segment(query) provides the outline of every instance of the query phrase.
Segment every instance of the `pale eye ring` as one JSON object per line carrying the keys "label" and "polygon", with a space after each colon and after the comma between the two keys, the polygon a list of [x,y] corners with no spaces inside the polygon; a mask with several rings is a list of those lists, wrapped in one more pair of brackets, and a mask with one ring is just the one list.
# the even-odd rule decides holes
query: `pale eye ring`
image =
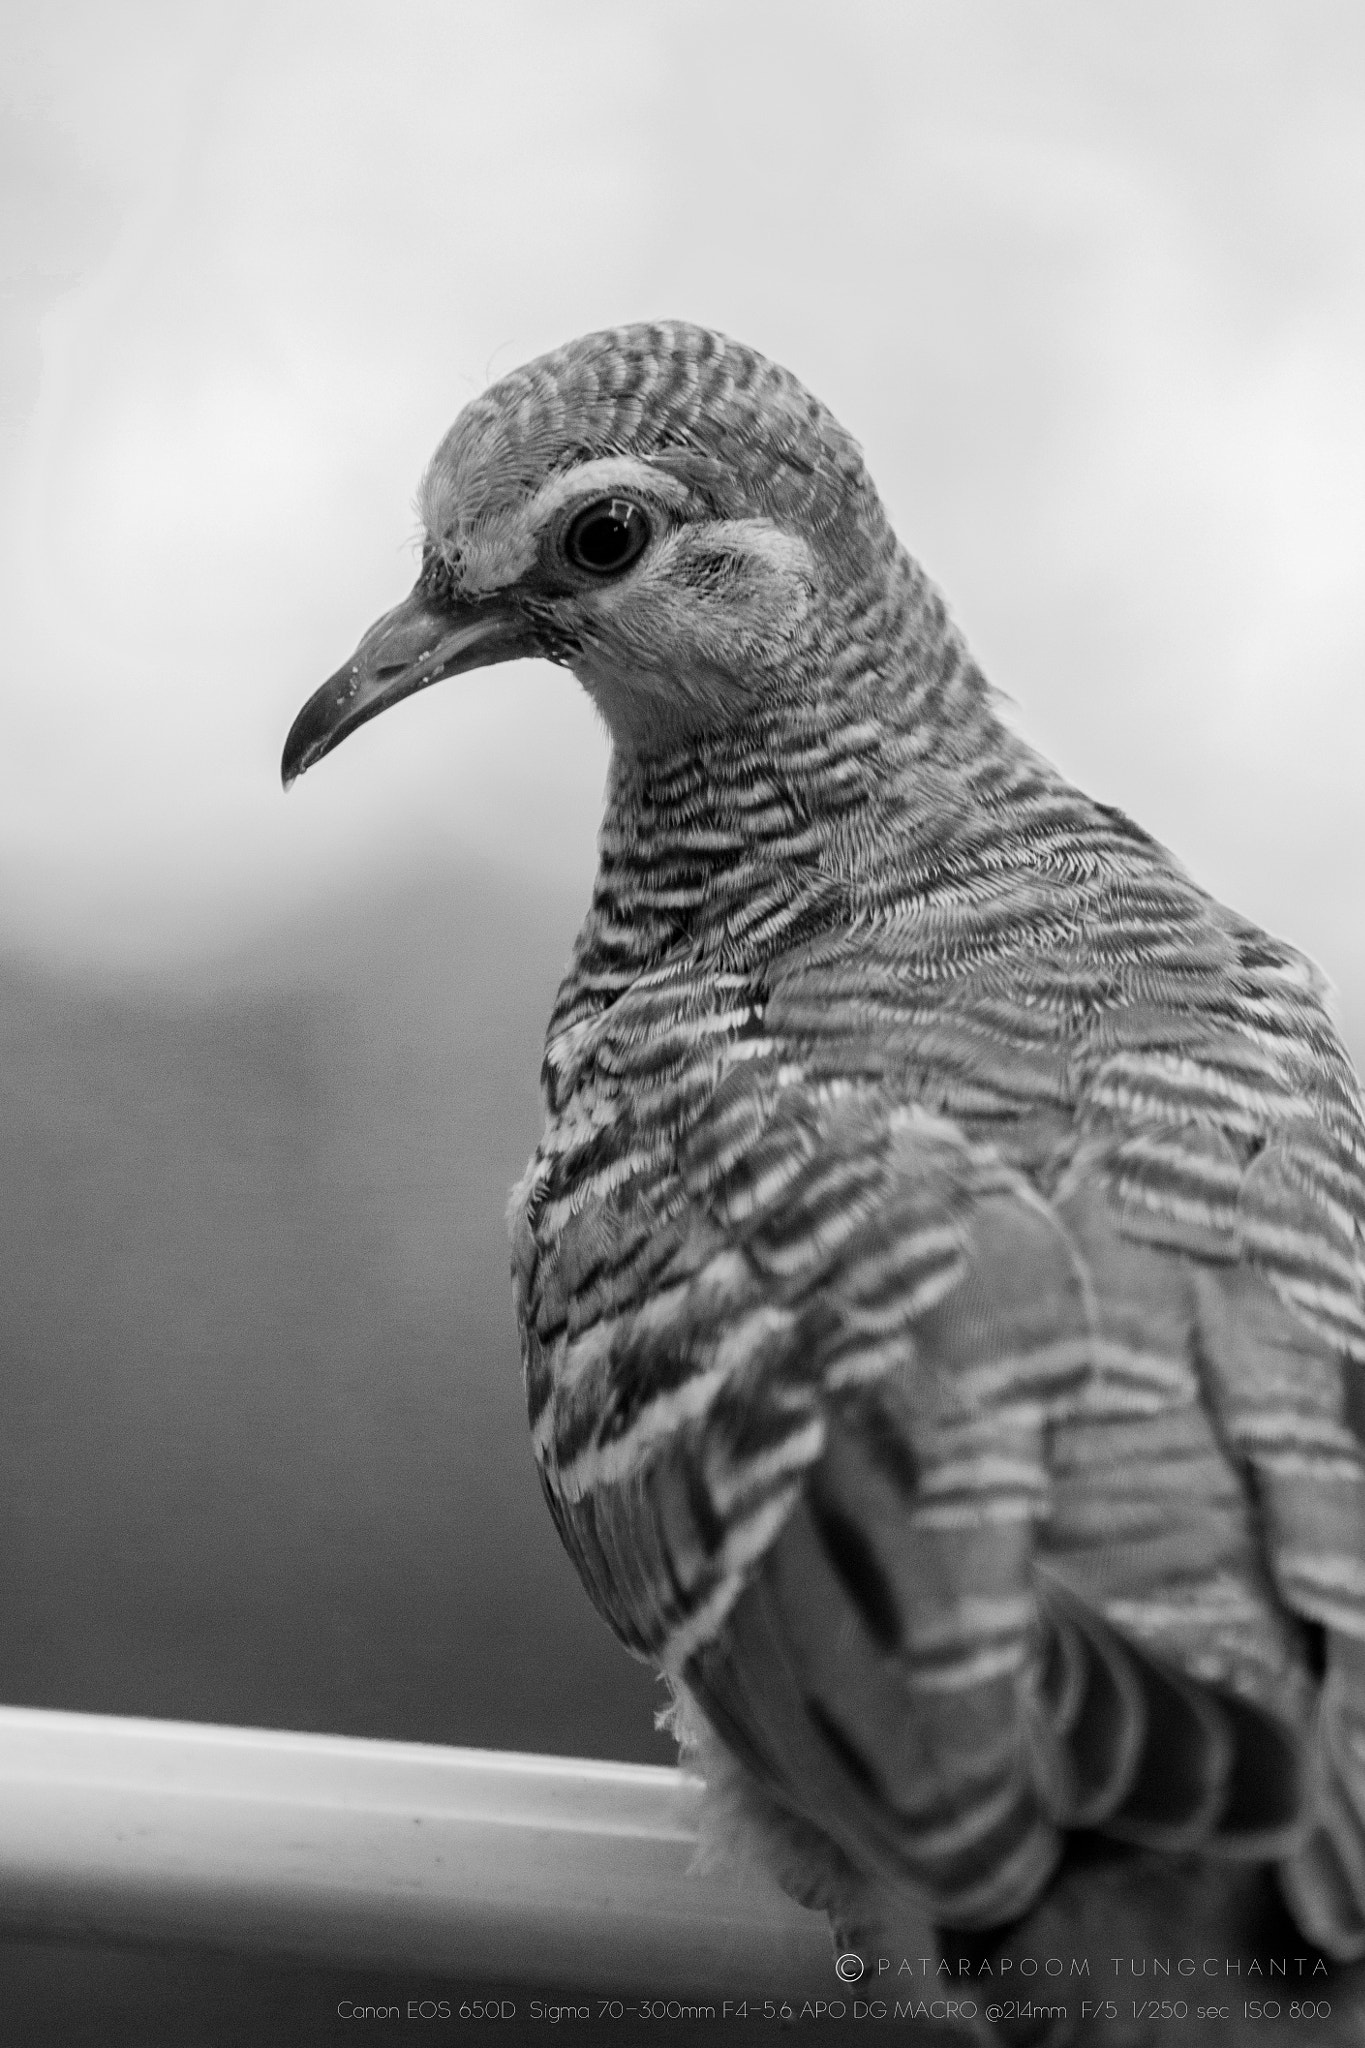
{"label": "pale eye ring", "polygon": [[619,497],[609,497],[591,502],[576,514],[565,534],[564,553],[574,567],[597,577],[619,574],[637,560],[651,539],[651,525],[643,509],[634,501]]}

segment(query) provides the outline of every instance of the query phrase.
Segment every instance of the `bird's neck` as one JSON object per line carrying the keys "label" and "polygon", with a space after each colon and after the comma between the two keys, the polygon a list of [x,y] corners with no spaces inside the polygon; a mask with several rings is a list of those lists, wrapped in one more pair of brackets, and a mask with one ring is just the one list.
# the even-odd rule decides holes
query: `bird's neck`
{"label": "bird's neck", "polygon": [[617,747],[610,770],[596,887],[571,970],[579,1004],[597,1008],[670,956],[711,957],[723,970],[745,972],[818,929],[973,869],[1013,806],[1053,773],[1001,723],[988,689],[931,583],[898,547],[874,580],[852,586],[792,691],[768,697],[731,728],[646,756]]}

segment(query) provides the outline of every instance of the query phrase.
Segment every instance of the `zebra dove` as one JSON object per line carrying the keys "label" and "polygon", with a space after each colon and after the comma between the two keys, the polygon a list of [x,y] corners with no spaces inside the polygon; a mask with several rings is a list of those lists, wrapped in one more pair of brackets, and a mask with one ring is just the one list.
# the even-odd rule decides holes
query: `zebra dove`
{"label": "zebra dove", "polygon": [[932,584],[895,538],[855,441],[793,376],[731,339],[678,322],[593,333],[511,373],[467,406],[431,461],[419,495],[426,540],[418,584],[298,715],[283,757],[287,783],[375,713],[446,675],[533,655],[572,668],[611,730],[598,881],[547,1031],[544,1135],[512,1202],[513,1274],[534,1449],[551,1514],[593,1600],[624,1644],[667,1674],[724,1827],[872,1969],[946,1955],[969,1977],[1041,1943],[1074,1957],[1211,1941],[1230,1958],[1283,1935],[1316,1972],[1365,1954],[1365,1119],[1357,1083],[1308,960],[1207,896],[1137,824],[1072,787],[1008,728]]}

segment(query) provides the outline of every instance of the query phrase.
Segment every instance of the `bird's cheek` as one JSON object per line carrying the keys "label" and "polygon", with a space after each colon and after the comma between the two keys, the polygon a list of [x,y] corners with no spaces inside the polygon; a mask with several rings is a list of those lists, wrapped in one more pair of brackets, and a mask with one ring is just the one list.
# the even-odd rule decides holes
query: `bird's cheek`
{"label": "bird's cheek", "polygon": [[[761,562],[737,570],[725,583],[703,589],[691,610],[692,644],[700,655],[739,674],[751,674],[755,669],[779,672],[788,666],[793,654],[806,638],[811,619],[812,595],[809,584],[799,575],[777,572]],[[687,621],[679,621],[680,631],[687,631]]]}
{"label": "bird's cheek", "polygon": [[724,577],[695,580],[656,571],[596,594],[584,608],[575,670],[617,739],[639,750],[697,733],[722,731],[740,719],[788,672],[808,630],[812,607],[809,587],[800,577],[772,573],[768,565],[738,564]]}
{"label": "bird's cheek", "polygon": [[799,577],[749,573],[736,568],[727,578],[693,581],[642,577],[613,595],[609,619],[603,618],[604,639],[622,648],[639,665],[676,678],[708,671],[731,677],[741,686],[758,669],[780,667],[804,632],[810,609],[810,590]]}

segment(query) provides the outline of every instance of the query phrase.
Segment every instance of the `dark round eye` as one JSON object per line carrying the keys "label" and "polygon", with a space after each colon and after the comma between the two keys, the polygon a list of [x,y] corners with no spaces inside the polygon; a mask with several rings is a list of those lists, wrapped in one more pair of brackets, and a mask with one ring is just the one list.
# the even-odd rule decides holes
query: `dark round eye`
{"label": "dark round eye", "polygon": [[624,498],[604,498],[587,506],[575,516],[566,533],[564,547],[569,561],[576,567],[596,575],[609,575],[622,571],[637,559],[649,542],[651,530],[647,516],[637,504]]}

